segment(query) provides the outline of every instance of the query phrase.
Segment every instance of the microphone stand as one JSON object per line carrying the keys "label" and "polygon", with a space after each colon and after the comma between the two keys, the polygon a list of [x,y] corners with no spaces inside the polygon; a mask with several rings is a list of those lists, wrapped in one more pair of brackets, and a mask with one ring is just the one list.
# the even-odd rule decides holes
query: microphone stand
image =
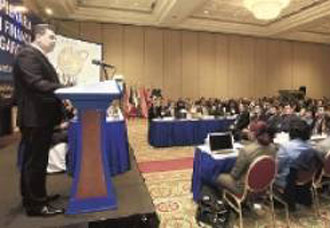
{"label": "microphone stand", "polygon": [[106,66],[104,66],[103,64],[102,69],[104,73],[105,79],[108,80],[112,80],[113,77],[116,71],[116,69],[117,68],[113,67],[113,71],[111,75],[111,78],[109,78],[109,75],[107,71]]}
{"label": "microphone stand", "polygon": [[116,72],[116,67],[111,68],[113,69],[112,72],[110,80],[111,79],[112,80]]}
{"label": "microphone stand", "polygon": [[102,69],[104,73],[104,76],[105,80],[109,80],[107,79],[109,78],[107,70],[105,66],[102,66]]}

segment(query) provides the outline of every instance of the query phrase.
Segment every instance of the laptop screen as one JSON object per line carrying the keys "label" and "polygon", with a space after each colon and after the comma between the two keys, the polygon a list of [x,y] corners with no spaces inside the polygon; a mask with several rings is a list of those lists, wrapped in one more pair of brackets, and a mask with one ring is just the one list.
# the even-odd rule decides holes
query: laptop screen
{"label": "laptop screen", "polygon": [[209,137],[210,150],[213,151],[225,149],[233,149],[233,141],[231,133],[211,133],[210,132]]}

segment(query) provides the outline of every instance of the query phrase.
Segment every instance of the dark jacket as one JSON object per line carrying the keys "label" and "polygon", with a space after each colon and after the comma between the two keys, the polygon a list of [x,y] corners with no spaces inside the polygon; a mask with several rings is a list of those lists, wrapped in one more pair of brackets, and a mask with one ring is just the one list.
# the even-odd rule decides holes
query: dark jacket
{"label": "dark jacket", "polygon": [[15,62],[13,68],[14,80],[15,96],[18,108],[17,123],[19,127],[40,127],[53,126],[60,123],[62,116],[62,102],[54,95],[53,91],[58,88],[62,87],[57,76],[57,74],[54,68],[46,57],[37,49],[29,45],[27,45],[21,49],[15,59]]}
{"label": "dark jacket", "polygon": [[240,131],[244,129],[245,128],[247,128],[250,122],[250,116],[249,112],[245,111],[239,114],[235,123],[234,129],[236,130],[240,130]]}

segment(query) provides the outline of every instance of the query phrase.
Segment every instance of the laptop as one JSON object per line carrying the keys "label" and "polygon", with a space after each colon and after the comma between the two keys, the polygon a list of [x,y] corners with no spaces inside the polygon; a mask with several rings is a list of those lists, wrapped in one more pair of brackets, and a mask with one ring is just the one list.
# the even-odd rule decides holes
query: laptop
{"label": "laptop", "polygon": [[224,132],[222,133],[210,133],[208,134],[210,150],[212,153],[219,154],[226,154],[233,153],[234,151],[234,146],[233,137],[231,133],[229,132]]}

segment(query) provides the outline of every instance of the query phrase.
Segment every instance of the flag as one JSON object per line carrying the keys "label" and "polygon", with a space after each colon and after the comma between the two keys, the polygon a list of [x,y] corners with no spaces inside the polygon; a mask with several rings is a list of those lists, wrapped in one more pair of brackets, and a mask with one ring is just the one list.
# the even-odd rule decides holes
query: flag
{"label": "flag", "polygon": [[140,88],[139,93],[140,91],[140,102],[141,112],[141,116],[145,118],[148,118],[148,110],[147,101],[145,95],[145,88],[143,87],[144,88]]}

